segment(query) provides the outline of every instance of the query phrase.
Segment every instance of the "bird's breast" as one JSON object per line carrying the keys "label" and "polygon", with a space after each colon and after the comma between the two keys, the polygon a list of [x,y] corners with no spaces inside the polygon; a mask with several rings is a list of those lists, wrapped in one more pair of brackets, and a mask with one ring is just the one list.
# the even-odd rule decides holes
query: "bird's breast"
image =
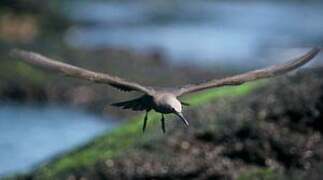
{"label": "bird's breast", "polygon": [[172,110],[166,107],[160,106],[156,106],[152,108],[157,112],[161,113],[166,114],[172,113]]}

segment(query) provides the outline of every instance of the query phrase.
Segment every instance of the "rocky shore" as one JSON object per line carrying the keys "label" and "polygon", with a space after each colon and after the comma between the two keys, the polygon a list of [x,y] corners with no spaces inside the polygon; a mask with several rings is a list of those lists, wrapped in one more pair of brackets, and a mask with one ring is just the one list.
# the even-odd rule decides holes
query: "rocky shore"
{"label": "rocky shore", "polygon": [[[153,129],[136,141],[129,147],[108,158],[102,158],[88,166],[70,169],[61,169],[60,173],[51,172],[53,166],[57,160],[37,169],[33,173],[21,179],[34,179],[48,177],[68,179],[179,179],[309,179],[319,179],[322,175],[323,144],[322,137],[323,127],[322,123],[323,105],[323,93],[322,68],[305,70],[288,77],[277,78],[250,94],[242,97],[234,98],[227,97],[187,111],[187,116],[191,121],[192,126],[186,130],[178,121],[168,121],[168,134],[160,134],[158,123]],[[105,138],[101,137],[94,142],[109,151],[109,147],[105,147],[104,143],[109,141],[108,136]],[[64,156],[58,160],[73,163],[71,156],[75,156],[75,152]],[[81,149],[93,152],[96,151],[90,143]]]}

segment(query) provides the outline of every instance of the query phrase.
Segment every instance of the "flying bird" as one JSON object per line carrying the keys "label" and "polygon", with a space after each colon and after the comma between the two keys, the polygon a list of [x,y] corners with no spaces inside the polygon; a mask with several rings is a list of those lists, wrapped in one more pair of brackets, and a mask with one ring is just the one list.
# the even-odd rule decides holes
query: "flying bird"
{"label": "flying bird", "polygon": [[148,113],[152,110],[161,113],[161,127],[164,134],[166,130],[164,114],[175,114],[181,119],[186,126],[189,126],[189,123],[184,116],[182,112],[182,106],[189,105],[181,101],[177,98],[186,94],[195,92],[211,88],[215,88],[223,86],[229,86],[240,85],[246,82],[261,79],[268,78],[286,73],[299,67],[310,61],[312,59],[319,53],[320,49],[318,48],[313,48],[303,55],[284,64],[275,65],[260,69],[255,70],[240,74],[220,79],[215,79],[203,83],[195,84],[190,84],[177,88],[156,88],[149,86],[145,86],[141,84],[123,79],[119,77],[92,71],[54,60],[37,53],[22,50],[14,49],[10,52],[11,56],[22,60],[30,64],[69,76],[77,78],[83,79],[97,83],[107,84],[125,92],[136,91],[143,93],[140,97],[126,101],[115,103],[111,105],[125,109],[130,109],[136,111],[146,111],[145,115],[142,130],[145,131],[148,118]]}

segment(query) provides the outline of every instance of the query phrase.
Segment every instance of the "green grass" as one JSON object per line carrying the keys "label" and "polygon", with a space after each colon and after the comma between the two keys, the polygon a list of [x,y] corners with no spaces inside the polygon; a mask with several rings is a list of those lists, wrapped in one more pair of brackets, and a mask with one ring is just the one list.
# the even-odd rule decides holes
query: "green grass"
{"label": "green grass", "polygon": [[[99,160],[110,158],[129,148],[145,136],[142,132],[142,120],[144,115],[143,114],[130,119],[111,132],[105,134],[96,138],[89,143],[72,152],[58,158],[42,166],[34,172],[39,179],[53,179],[59,175],[69,171],[92,165]],[[184,101],[190,103],[192,107],[202,105],[200,104],[215,100],[220,97],[229,96],[241,96],[246,94],[264,84],[265,81],[258,81],[234,87],[225,87],[199,92],[183,98]],[[149,126],[155,126],[160,118],[159,114],[152,112],[149,117]]]}
{"label": "green grass", "polygon": [[269,168],[262,168],[258,169],[252,170],[242,173],[237,179],[238,180],[276,180],[285,179],[282,174],[281,174],[277,171],[273,169]]}

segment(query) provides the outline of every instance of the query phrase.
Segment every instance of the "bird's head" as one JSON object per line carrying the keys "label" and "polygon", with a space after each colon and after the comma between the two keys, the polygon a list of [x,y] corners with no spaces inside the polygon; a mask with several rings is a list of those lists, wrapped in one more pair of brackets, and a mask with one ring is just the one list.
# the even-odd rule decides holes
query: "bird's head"
{"label": "bird's head", "polygon": [[173,113],[178,112],[176,113],[181,113],[182,111],[182,105],[178,99],[176,97],[172,96],[169,96],[166,98],[165,99],[167,105]]}
{"label": "bird's head", "polygon": [[166,102],[170,109],[171,109],[172,113],[176,114],[184,123],[187,126],[189,126],[189,124],[187,120],[185,118],[182,112],[182,103],[175,97],[171,96],[167,98],[166,97]]}

